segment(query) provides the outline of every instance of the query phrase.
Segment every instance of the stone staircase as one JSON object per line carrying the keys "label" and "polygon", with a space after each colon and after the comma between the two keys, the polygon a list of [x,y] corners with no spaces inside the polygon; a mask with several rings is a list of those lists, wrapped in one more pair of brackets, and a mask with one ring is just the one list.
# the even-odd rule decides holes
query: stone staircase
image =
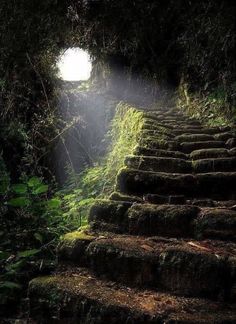
{"label": "stone staircase", "polygon": [[226,127],[203,127],[197,120],[191,119],[173,109],[168,111],[146,112],[138,146],[133,155],[125,157],[125,166],[117,176],[117,188],[108,200],[97,201],[91,208],[89,219],[91,227],[89,231],[69,233],[65,235],[58,248],[59,267],[57,272],[51,276],[33,279],[30,284],[29,291],[31,318],[37,323],[126,324],[173,323],[236,323],[236,157],[236,146],[234,129]]}

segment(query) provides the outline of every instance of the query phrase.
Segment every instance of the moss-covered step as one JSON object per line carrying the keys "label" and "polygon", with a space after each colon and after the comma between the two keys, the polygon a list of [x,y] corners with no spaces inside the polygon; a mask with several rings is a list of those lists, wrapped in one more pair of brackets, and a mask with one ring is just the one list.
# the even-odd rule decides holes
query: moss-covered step
{"label": "moss-covered step", "polygon": [[122,233],[127,231],[128,226],[128,222],[127,211],[131,206],[134,202],[125,201],[101,200],[99,200],[91,206],[89,214],[89,221],[91,226],[93,230],[100,229],[98,230],[109,231],[118,233]]}
{"label": "moss-covered step", "polygon": [[201,127],[201,125],[198,121],[194,121],[190,120],[182,121],[174,119],[171,119],[167,120],[163,120],[163,122],[167,125],[173,125],[175,127],[192,128],[193,126],[193,128],[197,127],[195,128]]}
{"label": "moss-covered step", "polygon": [[215,134],[214,137],[216,140],[223,141],[227,141],[229,139],[233,137],[235,137],[235,132],[231,131],[232,132],[224,132]]}
{"label": "moss-covered step", "polygon": [[197,173],[216,172],[232,172],[236,171],[236,157],[227,157],[225,158],[214,158],[202,159],[193,161],[192,165],[193,171]]}
{"label": "moss-covered step", "polygon": [[222,141],[218,141],[214,140],[215,141],[209,141],[191,142],[182,142],[178,147],[181,152],[186,153],[190,153],[193,151],[202,149],[217,148],[224,148],[226,147],[226,143]]}
{"label": "moss-covered step", "polygon": [[135,203],[133,202],[140,203],[144,203],[144,202],[143,198],[136,196],[132,196],[126,195],[116,191],[114,191],[114,192],[110,194],[109,199],[110,200],[121,202],[124,201],[122,202],[126,202]]}
{"label": "moss-covered step", "polygon": [[147,287],[162,289],[177,294],[187,296],[198,296],[212,298],[234,299],[235,287],[236,245],[232,243],[226,243],[218,241],[188,241],[173,239],[166,239],[158,237],[147,238],[132,236],[113,236],[115,237],[103,238],[91,242],[86,250],[89,266],[98,276],[104,276],[112,280],[126,284],[130,286]]}
{"label": "moss-covered step", "polygon": [[194,236],[198,239],[208,239],[227,240],[236,242],[236,211],[228,208],[201,208],[200,212],[197,217],[194,221],[194,232],[195,232]]}
{"label": "moss-covered step", "polygon": [[85,251],[86,247],[96,238],[95,236],[85,231],[73,231],[75,232],[68,233],[61,237],[60,242],[57,249],[57,254],[59,262],[67,263],[76,263],[79,259],[81,267],[82,266],[86,266],[86,262]]}
{"label": "moss-covered step", "polygon": [[165,172],[185,173],[189,173],[192,172],[192,166],[191,162],[182,159],[170,157],[159,157],[143,156],[139,156],[133,155],[135,156],[127,156],[125,160],[125,165],[130,168],[148,171]]}
{"label": "moss-covered step", "polygon": [[196,150],[192,151],[189,157],[192,160],[207,159],[210,158],[222,158],[229,157],[230,155],[229,151],[225,148],[206,148],[208,149],[204,149]]}
{"label": "moss-covered step", "polygon": [[184,159],[184,160],[188,159],[188,155],[178,151],[171,151],[160,149],[150,149],[145,147],[137,146],[134,151],[134,155],[152,156],[161,157],[170,157]]}
{"label": "moss-covered step", "polygon": [[182,174],[154,172],[130,169],[128,168],[122,168],[118,174],[117,179],[117,190],[123,193],[131,195],[142,195],[150,193],[157,194],[180,195],[184,195],[190,198],[213,198],[216,200],[232,199],[233,201],[236,197],[236,172],[220,172],[192,174]]}
{"label": "moss-covered step", "polygon": [[157,130],[149,129],[143,129],[137,134],[138,139],[143,138],[152,138],[154,137],[158,139],[158,138],[162,138],[164,137],[169,140],[173,139],[174,137],[173,135],[166,131],[155,129]]}
{"label": "moss-covered step", "polygon": [[129,224],[129,234],[150,236],[157,235],[161,236],[178,237],[194,237],[194,221],[197,217],[200,211],[198,207],[187,205],[161,205],[145,204],[141,205],[139,204],[135,204],[128,210]]}
{"label": "moss-covered step", "polygon": [[118,324],[155,324],[160,323],[197,324],[195,323],[208,324],[210,323],[221,324],[225,323],[232,324],[236,323],[235,305],[229,305],[203,299],[179,297],[165,293],[161,293],[147,290],[140,290],[123,287],[113,282],[98,279],[88,272],[83,270],[75,269],[70,271],[59,273],[53,276],[42,278],[38,278],[31,281],[29,287],[30,317],[35,323],[44,324],[50,323],[81,324],[103,324],[107,323]]}
{"label": "moss-covered step", "polygon": [[175,140],[182,143],[183,142],[194,142],[209,141],[213,141],[215,140],[214,136],[207,134],[183,134],[178,136],[177,137],[176,135]]}
{"label": "moss-covered step", "polygon": [[143,196],[143,200],[145,203],[158,204],[158,205],[163,204],[182,205],[187,203],[186,197],[183,195],[166,195],[150,194],[146,194],[144,195]]}
{"label": "moss-covered step", "polygon": [[151,119],[146,118],[142,120],[144,121],[143,122],[142,129],[146,129],[157,130],[163,129],[163,130],[171,132],[170,131],[174,128],[170,125],[167,125],[163,123],[159,122],[156,121]]}
{"label": "moss-covered step", "polygon": [[146,138],[140,138],[139,142],[139,146],[148,148],[149,149],[165,149],[174,151],[178,151],[180,146],[178,142],[169,140],[164,138],[158,138],[151,136],[149,138],[145,137]]}
{"label": "moss-covered step", "polygon": [[187,194],[187,196],[191,196],[195,193],[197,185],[197,180],[195,175],[189,174],[188,175],[182,174],[178,174],[155,172],[150,172],[132,169],[126,168],[122,168],[117,176],[117,190],[127,194],[141,195],[150,193],[157,194],[170,194]]}
{"label": "moss-covered step", "polygon": [[187,134],[208,134],[213,135],[223,133],[229,129],[228,127],[226,128],[222,128],[222,129],[217,127],[211,128],[212,127],[206,128],[202,126],[198,126],[200,127],[190,128],[184,128],[182,127],[178,128],[174,128],[172,131],[172,133],[176,135],[176,136],[181,135],[184,133]]}
{"label": "moss-covered step", "polygon": [[225,208],[198,208],[197,206],[185,205],[163,205],[143,204],[145,205],[135,204],[128,210],[129,224],[129,234],[151,236],[155,235],[173,237],[193,237],[196,239],[207,239],[205,238],[229,241],[236,241],[236,211]]}

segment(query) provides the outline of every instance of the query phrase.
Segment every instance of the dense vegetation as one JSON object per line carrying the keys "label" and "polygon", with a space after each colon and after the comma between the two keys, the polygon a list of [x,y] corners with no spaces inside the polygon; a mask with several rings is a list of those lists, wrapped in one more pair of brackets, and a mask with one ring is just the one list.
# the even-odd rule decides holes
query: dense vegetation
{"label": "dense vegetation", "polygon": [[[210,124],[225,124],[234,122],[236,105],[235,22],[236,4],[226,0],[219,2],[211,0],[196,2],[184,0],[152,1],[128,1],[104,0],[98,1],[46,0],[42,1],[30,0],[13,1],[2,0],[0,10],[0,119],[0,217],[2,225],[0,233],[0,293],[2,306],[14,298],[33,273],[47,271],[53,267],[56,242],[60,235],[85,223],[87,206],[97,196],[110,195],[114,184],[114,176],[121,165],[123,158],[136,143],[137,128],[141,127],[140,114],[135,113],[132,107],[123,103],[118,106],[105,141],[110,144],[103,159],[82,163],[82,174],[70,167],[67,181],[62,185],[56,175],[53,152],[60,141],[63,155],[68,154],[64,141],[67,133],[75,123],[65,119],[59,108],[62,84],[57,77],[56,61],[61,53],[68,47],[78,46],[89,51],[93,59],[93,69],[89,91],[96,93],[106,92],[117,100],[123,100],[145,106],[157,101],[162,104],[176,100],[180,108]],[[88,144],[78,137],[82,145]]]}

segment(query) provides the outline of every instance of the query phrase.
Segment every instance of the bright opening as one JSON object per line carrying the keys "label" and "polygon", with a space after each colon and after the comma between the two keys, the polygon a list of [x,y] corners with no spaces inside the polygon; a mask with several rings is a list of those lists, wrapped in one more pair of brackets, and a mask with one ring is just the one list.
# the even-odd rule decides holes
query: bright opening
{"label": "bright opening", "polygon": [[91,72],[92,66],[89,54],[85,51],[84,51],[79,48],[71,48],[65,51],[65,52],[60,58],[57,65],[58,65],[59,71],[59,75],[63,80],[68,81],[75,81],[88,80],[90,76]]}

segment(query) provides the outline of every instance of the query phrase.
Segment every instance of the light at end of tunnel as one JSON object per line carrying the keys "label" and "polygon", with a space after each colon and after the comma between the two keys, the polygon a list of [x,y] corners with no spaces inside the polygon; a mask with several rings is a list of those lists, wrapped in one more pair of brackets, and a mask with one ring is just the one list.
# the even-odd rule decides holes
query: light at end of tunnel
{"label": "light at end of tunnel", "polygon": [[90,76],[92,68],[92,66],[89,54],[81,49],[77,48],[71,48],[65,51],[65,52],[60,58],[57,64],[57,65],[59,69],[59,75],[63,80],[68,81],[79,81],[88,80]]}

